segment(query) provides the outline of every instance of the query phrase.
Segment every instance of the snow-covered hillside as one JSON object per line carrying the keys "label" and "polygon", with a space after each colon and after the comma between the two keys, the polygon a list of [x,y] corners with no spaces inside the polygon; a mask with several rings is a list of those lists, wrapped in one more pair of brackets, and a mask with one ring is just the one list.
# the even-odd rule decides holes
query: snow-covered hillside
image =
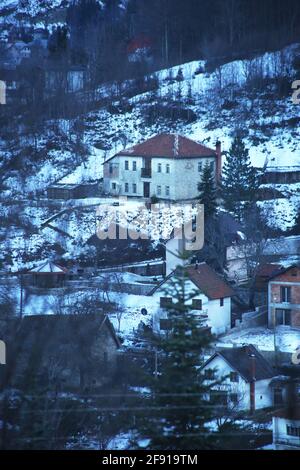
{"label": "snow-covered hillside", "polygon": [[[229,150],[233,134],[237,128],[242,132],[254,166],[262,167],[266,164],[271,167],[300,166],[299,134],[300,130],[299,106],[293,104],[290,96],[279,97],[275,89],[277,77],[288,81],[293,74],[292,63],[295,56],[300,54],[300,47],[296,44],[274,53],[266,53],[250,60],[233,61],[210,73],[206,72],[202,61],[195,61],[155,73],[158,86],[156,90],[136,94],[130,98],[126,97],[127,81],[122,84],[123,95],[112,98],[112,106],[103,105],[83,117],[84,127],[82,137],[82,147],[80,155],[76,155],[76,136],[73,132],[73,120],[62,120],[45,123],[44,130],[38,134],[20,133],[18,141],[7,139],[0,141],[0,158],[3,163],[11,151],[22,158],[21,171],[9,172],[9,176],[5,181],[6,189],[1,196],[8,201],[26,199],[39,195],[53,182],[80,183],[101,178],[104,160],[118,151],[162,132],[177,132],[214,148],[217,139],[221,140],[223,151]],[[31,253],[31,259],[42,259],[45,253],[41,247],[58,243],[69,251],[71,240],[62,240],[60,235],[47,228],[40,229],[41,222],[47,219],[49,210],[45,207],[39,209],[38,217],[31,216],[24,208],[23,218],[34,227],[34,233],[24,241],[24,228],[21,222],[17,232],[15,227],[10,228],[2,243],[2,252],[6,252],[10,245],[13,250],[15,267],[20,265],[19,251]],[[273,216],[269,218],[273,226],[283,230],[292,228],[300,202],[299,186],[284,188],[279,188],[284,197],[262,203]],[[86,243],[78,235],[78,223],[94,227],[95,209],[91,208],[81,215],[66,215],[56,222],[59,228],[71,232],[74,253],[77,244]],[[167,109],[176,107],[187,112],[182,117],[170,118],[159,112],[150,120],[148,111],[162,105]],[[107,84],[99,89],[99,97],[111,96],[114,85]],[[7,218],[14,217],[14,209],[5,206],[1,211]],[[31,161],[32,141],[36,145],[39,157]],[[260,86],[255,88],[255,79],[259,79]]]}

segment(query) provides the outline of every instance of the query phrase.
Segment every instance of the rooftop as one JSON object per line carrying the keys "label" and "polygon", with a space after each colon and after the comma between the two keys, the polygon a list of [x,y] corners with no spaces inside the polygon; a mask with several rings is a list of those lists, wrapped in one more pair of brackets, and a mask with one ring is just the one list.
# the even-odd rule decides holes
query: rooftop
{"label": "rooftop", "polygon": [[188,138],[177,134],[160,134],[130,148],[121,151],[116,155],[121,156],[131,156],[154,157],[179,158],[188,158],[211,157],[216,155],[216,150],[211,149]]}

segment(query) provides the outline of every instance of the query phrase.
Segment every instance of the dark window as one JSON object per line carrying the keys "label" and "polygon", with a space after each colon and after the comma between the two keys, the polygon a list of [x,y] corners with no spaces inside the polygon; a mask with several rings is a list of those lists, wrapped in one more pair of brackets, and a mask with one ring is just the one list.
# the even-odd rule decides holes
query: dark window
{"label": "dark window", "polygon": [[111,164],[109,164],[109,173],[112,174],[113,172],[113,165]]}
{"label": "dark window", "polygon": [[168,186],[166,186],[165,191],[166,196],[169,196],[170,194],[170,187]]}
{"label": "dark window", "polygon": [[196,310],[202,310],[202,300],[200,299],[193,299],[192,302],[192,308]]}
{"label": "dark window", "polygon": [[133,187],[133,193],[136,194],[137,192],[137,186],[134,182]]}
{"label": "dark window", "polygon": [[238,394],[235,393],[231,393],[230,395],[230,399],[232,403],[237,404],[238,402]]}
{"label": "dark window", "polygon": [[214,171],[214,162],[212,162],[214,161],[210,162],[210,170],[213,171]]}
{"label": "dark window", "polygon": [[230,381],[233,382],[237,382],[239,381],[239,377],[237,372],[230,372]]}
{"label": "dark window", "polygon": [[283,403],[283,392],[281,388],[274,388],[274,399],[273,397],[274,402],[274,406],[282,405]]}
{"label": "dark window", "polygon": [[228,399],[227,393],[222,391],[211,391],[210,396],[210,401],[217,405],[227,405]]}
{"label": "dark window", "polygon": [[168,164],[166,164],[166,173],[169,174],[170,172],[170,165]]}
{"label": "dark window", "polygon": [[128,170],[129,168],[129,161],[126,160],[125,163],[125,170]]}
{"label": "dark window", "polygon": [[198,162],[198,172],[202,172],[202,162]]}
{"label": "dark window", "polygon": [[160,307],[163,308],[167,308],[171,306],[172,306],[172,298],[166,297],[161,297],[160,300]]}
{"label": "dark window", "polygon": [[161,163],[158,163],[158,171],[160,174],[162,170],[162,166]]}
{"label": "dark window", "polygon": [[116,190],[116,183],[112,183],[112,189],[115,190]]}
{"label": "dark window", "polygon": [[289,425],[287,425],[287,435],[295,437],[300,437],[300,427],[293,426]]}
{"label": "dark window", "polygon": [[171,329],[171,320],[167,319],[160,319],[160,330],[164,330],[166,331]]}
{"label": "dark window", "polygon": [[281,294],[281,302],[287,302],[285,303],[291,302],[291,287],[281,286],[280,290]]}
{"label": "dark window", "polygon": [[129,190],[129,186],[128,183],[125,183],[125,192],[129,193],[128,192]]}
{"label": "dark window", "polygon": [[291,310],[281,309],[276,309],[275,313],[276,317],[276,325],[291,325]]}
{"label": "dark window", "polygon": [[157,195],[159,195],[160,197],[161,193],[161,186],[157,186]]}
{"label": "dark window", "polygon": [[137,165],[136,161],[133,161],[132,167],[133,171],[136,171],[137,167]]}
{"label": "dark window", "polygon": [[220,301],[220,306],[223,307],[224,305],[224,298],[221,298]]}
{"label": "dark window", "polygon": [[213,380],[214,379],[214,375],[215,375],[213,370],[209,369],[206,369],[204,372],[205,379],[209,380]]}

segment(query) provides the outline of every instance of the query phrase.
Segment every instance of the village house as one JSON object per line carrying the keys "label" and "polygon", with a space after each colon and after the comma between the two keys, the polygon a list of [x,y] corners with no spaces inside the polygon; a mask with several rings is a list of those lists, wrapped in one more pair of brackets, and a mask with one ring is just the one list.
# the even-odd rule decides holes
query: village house
{"label": "village house", "polygon": [[[187,277],[186,286],[186,295],[192,297],[187,300],[187,305],[191,306],[191,313],[198,317],[203,326],[210,327],[212,334],[218,335],[223,334],[231,328],[231,299],[234,295],[232,288],[209,266],[205,263],[201,263],[184,267],[184,272]],[[176,300],[175,293],[171,294],[172,290],[173,276],[177,273],[174,271],[149,293],[155,300],[156,308],[154,308],[153,317],[153,330],[156,335],[164,334],[171,329],[171,325],[168,310]]]}
{"label": "village house", "polygon": [[8,44],[6,50],[6,55],[10,63],[15,65],[19,65],[23,59],[27,59],[31,57],[31,50],[29,46],[29,45],[22,41],[16,41],[16,42]]}
{"label": "village house", "polygon": [[278,410],[273,417],[272,427],[273,429],[273,450],[300,450],[300,406],[296,406],[293,410],[286,409]]}
{"label": "village house", "polygon": [[46,67],[45,74],[45,82],[46,92],[50,94],[57,91],[62,91],[65,93],[73,93],[81,91],[84,89],[86,82],[87,75],[86,68],[80,65],[76,66],[69,66],[67,65],[63,67],[48,63]]}
{"label": "village house", "polygon": [[222,380],[222,383],[213,385],[210,394],[210,400],[221,405],[229,405],[231,409],[249,411],[253,412],[258,409],[270,407],[273,405],[273,391],[270,385],[273,377],[275,373],[272,367],[253,345],[221,349],[212,355],[203,366],[202,370],[208,383],[215,381]]}
{"label": "village house", "polygon": [[206,164],[210,165],[217,182],[221,178],[221,145],[218,141],[215,149],[211,149],[188,138],[175,134],[162,134],[151,138],[146,141],[131,148],[123,150],[104,162],[104,191],[108,194],[115,196],[119,195],[149,199],[154,196],[160,199],[168,201],[175,201],[192,200],[199,195],[198,184],[201,179],[202,171]]}
{"label": "village house", "polygon": [[291,266],[270,278],[268,285],[268,324],[270,328],[280,325],[290,326],[296,328],[300,328],[300,268],[297,266]]}
{"label": "village house", "polygon": [[[15,320],[10,326],[11,332],[6,334],[7,354],[7,362],[11,364],[10,375],[10,385],[15,386],[29,386],[35,379],[49,389],[62,390],[82,390],[103,385],[114,377],[118,363],[118,351],[120,347],[120,343],[113,326],[107,316],[100,314],[66,315],[40,315],[26,316],[22,319]],[[4,374],[2,380],[6,378]]]}

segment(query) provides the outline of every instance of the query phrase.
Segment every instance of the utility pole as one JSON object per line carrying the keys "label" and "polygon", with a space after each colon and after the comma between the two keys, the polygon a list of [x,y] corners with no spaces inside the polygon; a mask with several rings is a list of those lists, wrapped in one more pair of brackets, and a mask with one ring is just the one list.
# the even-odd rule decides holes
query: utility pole
{"label": "utility pole", "polygon": [[20,318],[24,317],[23,316],[23,278],[21,273],[20,275]]}

